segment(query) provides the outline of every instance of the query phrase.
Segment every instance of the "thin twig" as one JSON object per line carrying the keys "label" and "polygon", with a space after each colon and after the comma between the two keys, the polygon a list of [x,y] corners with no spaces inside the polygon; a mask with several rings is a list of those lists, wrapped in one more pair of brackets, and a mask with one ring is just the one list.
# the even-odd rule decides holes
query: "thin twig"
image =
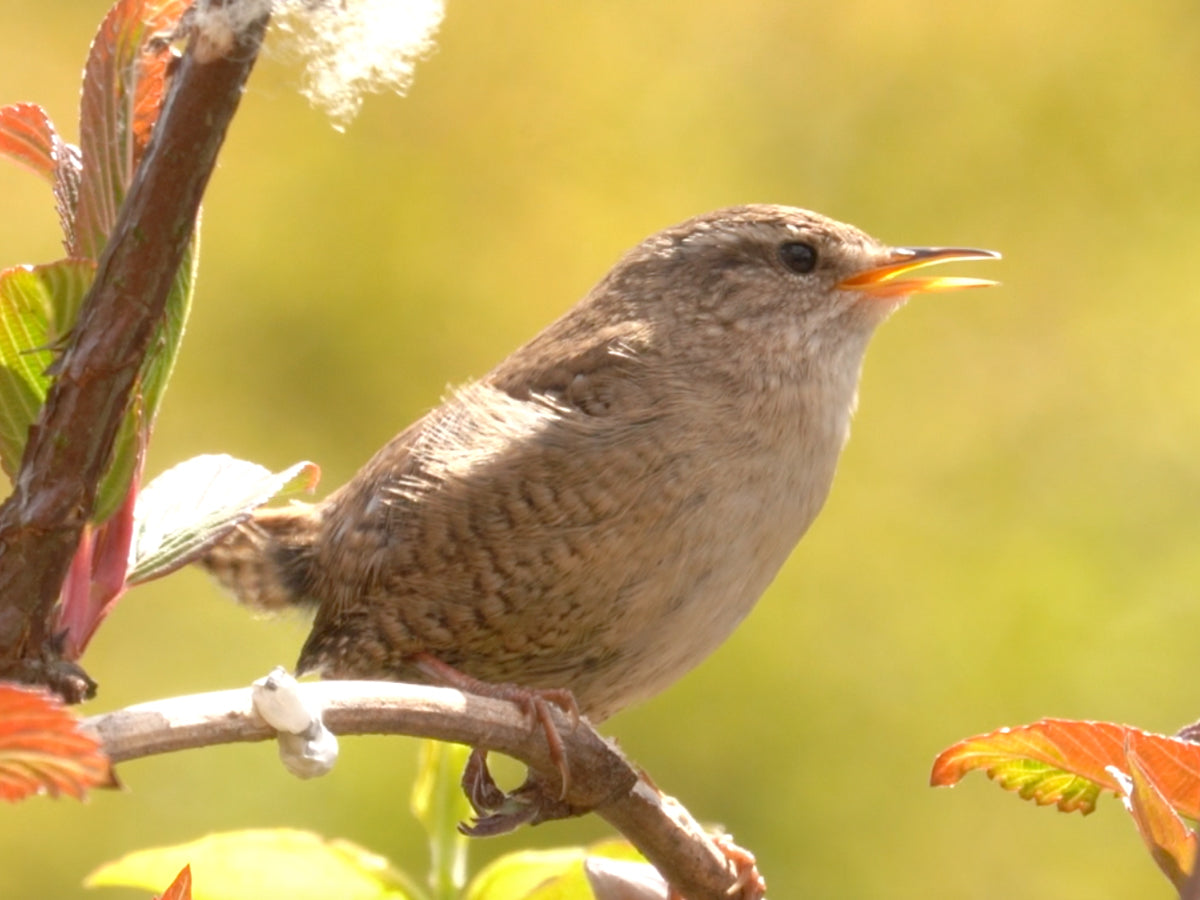
{"label": "thin twig", "polygon": [[[680,804],[651,786],[614,746],[581,720],[576,726],[555,711],[573,777],[565,800],[574,807],[591,808],[629,839],[681,894],[693,900],[729,900],[728,890],[734,880],[726,854]],[[336,734],[402,734],[485,747],[516,758],[550,778],[558,777],[541,728],[532,728],[522,709],[510,702],[460,693],[453,689],[384,682],[328,681],[300,685],[307,697],[323,708],[325,725]],[[225,743],[265,741],[275,734],[253,711],[249,689],[238,689],[146,703],[86,719],[85,726],[99,735],[113,763],[182,750]]]}
{"label": "thin twig", "polygon": [[12,494],[0,509],[0,676],[46,684],[74,702],[94,687],[79,667],[62,664],[47,623],[91,509],[134,385],[192,232],[202,196],[257,55],[270,13],[264,11],[221,45],[200,29],[193,35],[172,80],[164,108],[113,229],[37,424],[32,428]]}
{"label": "thin twig", "polygon": [[1179,891],[1179,900],[1200,900],[1200,827],[1194,833],[1197,837],[1197,846],[1192,863],[1192,869],[1185,882]]}

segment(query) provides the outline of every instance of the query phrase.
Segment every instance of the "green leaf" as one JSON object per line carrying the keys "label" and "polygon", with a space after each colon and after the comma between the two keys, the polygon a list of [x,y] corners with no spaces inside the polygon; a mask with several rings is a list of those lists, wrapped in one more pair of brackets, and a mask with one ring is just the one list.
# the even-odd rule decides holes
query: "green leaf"
{"label": "green leaf", "polygon": [[185,461],[166,471],[145,486],[137,500],[128,582],[135,584],[163,576],[193,561],[251,515],[255,509],[272,499],[314,487],[320,471],[312,462],[300,462],[275,474],[262,466],[225,455],[204,455]]}
{"label": "green leaf", "polygon": [[264,829],[213,834],[190,843],[135,851],[92,872],[84,882],[86,886],[129,886],[155,891],[171,881],[185,864],[194,872],[193,900],[243,900],[260,897],[285,897],[291,900],[411,900],[387,860],[347,841],[328,840],[309,832],[286,829]]}
{"label": "green leaf", "polygon": [[103,523],[120,507],[138,470],[141,455],[149,439],[161,400],[176,360],[192,302],[198,256],[199,233],[197,228],[184,255],[167,298],[163,319],[153,337],[139,377],[139,381],[114,443],[111,462],[98,487],[92,520]]}
{"label": "green leaf", "polygon": [[151,425],[174,367],[190,312],[199,257],[199,231],[197,227],[180,263],[164,308],[164,319],[151,344],[153,351],[148,356],[140,376],[140,388],[143,401],[150,414]]}
{"label": "green leaf", "polygon": [[419,767],[410,802],[411,810],[428,835],[430,847],[430,865],[429,882],[436,900],[449,900],[457,896],[466,881],[468,839],[458,829],[458,824],[469,819],[472,811],[459,785],[459,780],[471,748],[462,745],[433,741],[423,741],[420,746]]}
{"label": "green leaf", "polygon": [[[37,419],[51,382],[46,371],[53,359],[52,348],[64,340],[76,321],[81,304],[95,275],[95,262],[83,259],[66,259],[40,266],[19,266],[0,272],[0,467],[13,478],[27,440],[29,426]],[[139,464],[139,459],[178,352],[191,302],[196,262],[195,236],[174,281],[164,317],[143,367],[139,385],[116,438],[110,465],[98,488],[92,521],[105,522],[123,503]]]}
{"label": "green leaf", "polygon": [[[85,164],[79,176],[78,201],[67,235],[75,255],[98,259],[108,240],[119,210],[146,148],[165,99],[170,53],[165,42],[154,43],[155,36],[172,33],[189,4],[186,0],[117,0],[106,16],[93,40],[86,65],[80,110],[80,151]],[[190,307],[198,245],[196,229],[168,296],[164,321],[158,326],[113,447],[109,466],[99,485],[91,520],[102,524],[120,508],[139,469],[167,380],[172,371]]]}
{"label": "green leaf", "polygon": [[32,267],[45,287],[49,305],[49,339],[52,344],[60,344],[65,341],[78,316],[81,305],[94,279],[96,263],[88,259],[68,258],[48,264]]}
{"label": "green leaf", "polygon": [[[0,467],[13,478],[27,440],[29,427],[36,419],[45,400],[50,381],[46,371],[53,358],[51,348],[65,339],[76,320],[82,302],[95,275],[95,262],[82,259],[66,259],[40,266],[19,266],[0,272]],[[151,343],[133,400],[116,437],[111,462],[99,485],[92,520],[100,523],[108,519],[123,504],[178,353],[191,303],[197,259],[198,236],[194,236],[168,295],[165,317]]]}
{"label": "green leaf", "polygon": [[[586,856],[586,849],[582,847],[545,850],[521,851],[505,855],[486,867],[472,882],[464,900],[531,900],[531,898],[576,897],[582,900],[593,900],[583,872],[583,862]],[[555,893],[573,886],[574,890]]]}
{"label": "green leaf", "polygon": [[11,478],[15,475],[28,438],[28,429],[37,418],[45,399],[50,380],[45,371],[54,358],[50,347],[64,335],[94,275],[95,264],[87,260],[68,259],[41,266],[19,266],[0,272],[0,466]]}
{"label": "green leaf", "polygon": [[593,900],[593,895],[584,871],[584,861],[592,856],[644,862],[641,856],[625,841],[611,840],[588,846],[517,852],[503,856],[484,868],[472,881],[463,900]]}
{"label": "green leaf", "polygon": [[149,430],[142,425],[143,405],[136,392],[115,436],[109,466],[99,481],[91,519],[93,523],[102,524],[108,521],[117,511],[128,494],[134,478],[140,475],[140,467],[149,438]]}

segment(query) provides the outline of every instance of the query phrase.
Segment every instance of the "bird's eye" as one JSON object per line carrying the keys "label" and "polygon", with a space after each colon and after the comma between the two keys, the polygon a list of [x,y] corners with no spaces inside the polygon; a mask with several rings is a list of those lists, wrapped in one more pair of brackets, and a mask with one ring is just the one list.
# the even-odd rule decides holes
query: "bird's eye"
{"label": "bird's eye", "polygon": [[778,254],[781,262],[790,270],[798,274],[809,274],[815,269],[817,262],[817,252],[813,246],[807,243],[799,242],[786,242],[779,245]]}

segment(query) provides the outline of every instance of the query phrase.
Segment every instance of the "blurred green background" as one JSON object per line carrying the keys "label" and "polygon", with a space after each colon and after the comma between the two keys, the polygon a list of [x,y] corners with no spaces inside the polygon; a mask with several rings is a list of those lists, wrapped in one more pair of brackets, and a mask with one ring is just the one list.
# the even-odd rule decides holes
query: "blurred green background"
{"label": "blurred green background", "polygon": [[[952,792],[926,786],[932,757],[959,737],[1048,715],[1116,720],[1167,732],[1200,716],[1195,649],[1200,628],[1200,304],[1200,8],[1184,0],[962,4],[930,0],[498,2],[451,2],[435,54],[419,67],[409,98],[374,97],[344,135],[299,96],[296,63],[271,49],[256,71],[207,196],[198,300],[149,463],[155,472],[195,453],[223,451],[278,467],[304,457],[320,462],[328,491],[452,385],[479,374],[581,296],[624,249],[655,229],[716,206],[760,200],[812,207],[895,243],[975,245],[1003,250],[1005,262],[969,269],[1004,281],[999,290],[916,300],[881,331],[868,355],[856,428],[826,510],[753,616],[712,659],[667,693],[605,725],[663,787],[756,852],[776,898],[1171,896],[1115,800],[1086,820],[1032,807],[975,776]],[[41,799],[0,811],[0,897],[77,897],[89,869],[128,850],[227,829],[288,824],[354,840],[418,870],[425,851],[407,806],[416,742],[349,738],[337,772],[312,784],[289,778],[267,745],[218,748],[124,765],[125,792],[96,794],[86,805]],[[254,620],[191,570],[128,595],[84,659],[102,688],[89,713],[163,696],[244,685],[279,662],[292,663],[307,627],[300,619]],[[104,2],[0,2],[0,101],[39,101],[74,139],[79,71]],[[58,255],[56,220],[43,183],[7,164],[0,168],[0,262],[43,262]],[[477,844],[477,861],[516,847],[576,842],[608,833],[589,818]]]}

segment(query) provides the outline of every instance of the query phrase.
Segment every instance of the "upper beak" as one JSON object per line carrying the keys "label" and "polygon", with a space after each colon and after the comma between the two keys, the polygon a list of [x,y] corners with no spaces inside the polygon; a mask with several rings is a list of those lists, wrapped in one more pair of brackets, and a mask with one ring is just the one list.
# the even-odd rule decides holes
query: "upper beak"
{"label": "upper beak", "polygon": [[990,286],[997,283],[990,280],[956,277],[937,277],[897,279],[904,273],[933,264],[968,259],[999,259],[1001,254],[989,250],[965,248],[897,248],[892,250],[886,262],[882,265],[859,272],[844,279],[837,284],[840,289],[857,291],[875,297],[893,297],[921,293],[947,291],[965,288]]}

